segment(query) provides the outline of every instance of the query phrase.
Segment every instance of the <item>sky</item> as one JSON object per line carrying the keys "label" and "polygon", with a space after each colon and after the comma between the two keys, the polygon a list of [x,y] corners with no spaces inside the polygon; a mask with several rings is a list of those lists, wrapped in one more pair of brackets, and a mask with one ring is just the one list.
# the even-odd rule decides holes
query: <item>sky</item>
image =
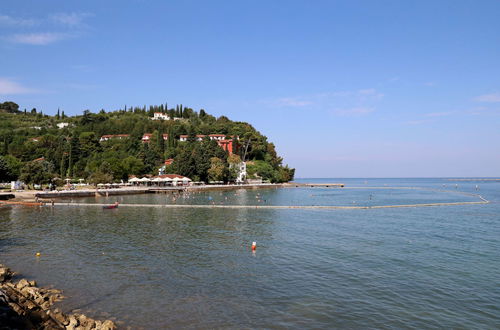
{"label": "sky", "polygon": [[500,177],[500,1],[277,1],[124,1],[99,0],[73,1],[1,1],[0,6],[0,102],[12,101],[29,110],[34,107],[48,114],[56,114],[58,107],[67,114],[80,114],[86,109],[96,112],[103,108],[110,111],[121,107],[168,103],[203,109],[216,116],[225,115],[233,120],[249,122],[275,144],[285,163],[296,169],[297,177]]}

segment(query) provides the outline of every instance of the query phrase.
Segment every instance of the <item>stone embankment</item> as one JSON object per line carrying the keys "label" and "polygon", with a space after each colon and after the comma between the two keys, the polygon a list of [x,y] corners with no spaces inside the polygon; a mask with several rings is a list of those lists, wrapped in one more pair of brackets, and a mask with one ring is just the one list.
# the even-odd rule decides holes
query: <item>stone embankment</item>
{"label": "stone embankment", "polygon": [[74,329],[88,330],[92,329],[107,330],[117,329],[115,325],[111,320],[101,321],[92,319],[81,314],[66,314],[56,308],[52,309],[52,305],[63,298],[60,291],[54,289],[38,288],[35,282],[22,279],[16,282],[13,281],[13,274],[10,269],[0,264],[0,330],[7,329]]}

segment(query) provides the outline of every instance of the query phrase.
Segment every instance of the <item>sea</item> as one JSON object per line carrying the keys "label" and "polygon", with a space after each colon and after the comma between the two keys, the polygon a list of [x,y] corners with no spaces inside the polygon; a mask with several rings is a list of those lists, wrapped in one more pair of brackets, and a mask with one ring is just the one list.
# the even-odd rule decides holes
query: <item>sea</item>
{"label": "sea", "polygon": [[[426,178],[422,179],[325,178],[321,179],[297,179],[298,183],[343,183],[346,188],[318,187],[267,188],[173,194],[147,194],[74,199],[78,203],[115,203],[139,205],[107,210],[99,206],[0,207],[0,261],[25,278],[36,280],[39,286],[51,286],[61,290],[66,298],[57,304],[63,311],[83,313],[93,318],[112,319],[123,329],[221,329],[269,328],[274,329],[364,329],[369,328],[392,329],[500,329],[500,181],[477,179]],[[179,208],[145,207],[141,204],[163,205],[168,204],[317,206],[358,206],[366,208],[339,209],[309,208]],[[482,196],[489,204],[458,204],[423,207],[419,204],[482,202]],[[385,205],[416,205],[402,208],[368,208]],[[251,250],[252,242],[256,242],[256,251]]]}

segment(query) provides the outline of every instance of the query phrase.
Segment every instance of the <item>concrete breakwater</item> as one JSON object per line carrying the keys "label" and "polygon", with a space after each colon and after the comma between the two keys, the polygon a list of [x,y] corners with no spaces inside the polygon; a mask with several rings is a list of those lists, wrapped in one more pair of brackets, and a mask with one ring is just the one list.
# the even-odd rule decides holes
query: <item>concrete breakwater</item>
{"label": "concrete breakwater", "polygon": [[13,280],[15,274],[8,268],[0,264],[0,329],[61,329],[88,330],[92,329],[103,330],[109,330],[116,329],[116,325],[111,320],[101,321],[92,319],[82,314],[66,314],[56,308],[51,308],[54,303],[63,299],[61,292],[57,290],[37,287],[35,281],[29,281],[25,279],[21,279],[15,282]]}

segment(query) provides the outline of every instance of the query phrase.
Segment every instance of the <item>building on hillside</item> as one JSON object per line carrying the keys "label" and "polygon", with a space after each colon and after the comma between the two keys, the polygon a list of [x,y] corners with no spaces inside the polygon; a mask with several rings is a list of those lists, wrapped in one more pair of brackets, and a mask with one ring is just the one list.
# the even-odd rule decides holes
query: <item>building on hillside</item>
{"label": "building on hillside", "polygon": [[130,137],[130,135],[128,134],[117,134],[115,135],[104,135],[100,138],[100,142],[102,142],[114,139],[119,140],[125,139]]}
{"label": "building on hillside", "polygon": [[[210,140],[215,140],[221,148],[222,148],[230,154],[230,155],[237,151],[235,147],[235,144],[233,143],[234,139],[239,139],[238,136],[230,136],[233,138],[229,139],[226,139],[226,135],[222,134],[210,134],[208,136]],[[180,135],[179,140],[180,142],[184,142],[188,140],[189,136],[190,135]],[[199,134],[195,136],[197,141],[202,141],[207,135],[206,135]]]}
{"label": "building on hillside", "polygon": [[226,138],[226,135],[222,134],[210,134],[209,136],[210,140],[214,140],[218,141],[227,139]]}
{"label": "building on hillside", "polygon": [[[188,140],[189,136],[190,135],[180,135],[179,140],[179,141],[184,142]],[[195,139],[198,141],[202,141],[206,136],[207,135],[203,135],[199,134],[195,136]]]}
{"label": "building on hillside", "polygon": [[[145,133],[142,138],[142,142],[145,143],[149,143],[151,141],[152,133]],[[163,134],[163,140],[166,141],[168,140],[168,134]]]}
{"label": "building on hillside", "polygon": [[69,126],[69,123],[65,122],[60,122],[62,123],[58,123],[56,126],[60,129],[62,129]]}
{"label": "building on hillside", "polygon": [[231,164],[230,167],[236,169],[237,173],[236,182],[237,184],[241,184],[245,183],[247,177],[246,164],[245,162],[241,162],[237,164]]}
{"label": "building on hillside", "polygon": [[[152,117],[151,120],[172,120],[168,114],[160,112],[155,112]],[[179,120],[182,118],[177,117],[173,117],[173,120]]]}
{"label": "building on hillside", "polygon": [[170,120],[170,118],[168,114],[159,112],[155,112],[153,115],[152,120]]}
{"label": "building on hillside", "polygon": [[234,149],[233,140],[231,139],[227,140],[223,140],[217,141],[218,145],[223,149],[229,153],[231,156],[235,150],[232,149]]}

